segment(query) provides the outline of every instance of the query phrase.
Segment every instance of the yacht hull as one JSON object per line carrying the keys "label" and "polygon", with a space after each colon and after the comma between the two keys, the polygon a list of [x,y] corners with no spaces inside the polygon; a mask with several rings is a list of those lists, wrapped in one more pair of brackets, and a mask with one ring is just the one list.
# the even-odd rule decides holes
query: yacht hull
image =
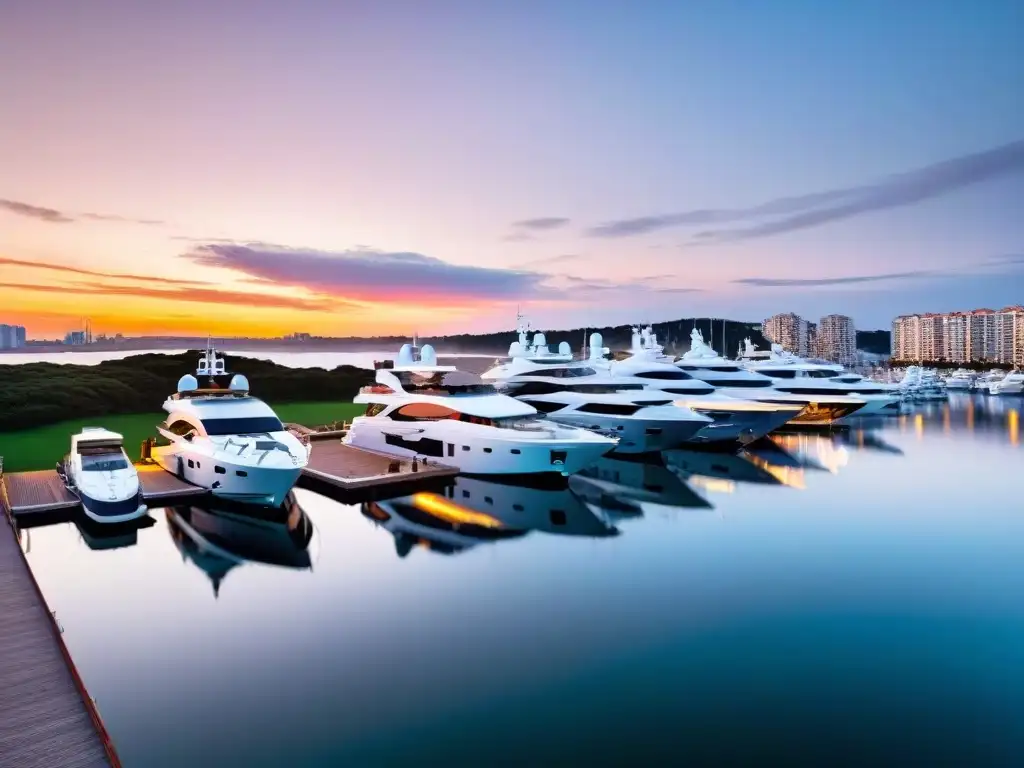
{"label": "yacht hull", "polygon": [[152,454],[155,461],[164,469],[190,484],[210,490],[215,496],[244,503],[273,507],[281,505],[297,481],[302,471],[302,467],[257,467],[250,464],[229,462],[219,455],[216,459],[197,451],[184,450],[176,443],[170,446],[154,448]]}
{"label": "yacht hull", "polygon": [[82,510],[86,517],[95,522],[111,524],[122,523],[137,519],[146,514],[147,508],[143,501],[140,493],[136,492],[132,497],[115,501],[96,499],[85,494],[79,493]]}
{"label": "yacht hull", "polygon": [[677,447],[691,440],[709,423],[704,420],[692,420],[633,417],[628,418],[570,411],[564,414],[557,413],[549,415],[551,420],[620,438],[613,452],[623,454],[657,452]]}
{"label": "yacht hull", "polygon": [[800,414],[801,410],[757,411],[732,411],[687,404],[690,408],[714,419],[714,423],[701,429],[690,441],[695,444],[721,442],[748,442],[758,439],[783,426]]}
{"label": "yacht hull", "polygon": [[[388,418],[356,417],[343,441],[357,447],[406,458],[426,458],[458,468],[462,473],[478,475],[504,475],[553,473],[570,476],[616,447],[613,441],[595,439],[591,436],[585,439],[540,439],[518,438],[512,429],[477,431],[471,434],[461,430],[464,425],[453,420],[426,421],[411,423],[396,422]],[[494,436],[498,432],[510,434]]]}

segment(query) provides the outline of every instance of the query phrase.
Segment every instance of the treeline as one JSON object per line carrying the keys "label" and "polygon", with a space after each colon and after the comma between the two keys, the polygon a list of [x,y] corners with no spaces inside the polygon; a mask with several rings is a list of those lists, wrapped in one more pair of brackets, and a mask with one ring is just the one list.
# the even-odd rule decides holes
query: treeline
{"label": "treeline", "polygon": [[[40,426],[69,419],[159,411],[165,398],[176,391],[177,382],[183,374],[194,372],[199,352],[189,352],[176,355],[145,354],[88,366],[45,363],[0,366],[0,432]],[[316,368],[294,369],[263,360],[226,356],[228,372],[247,375],[255,396],[274,403],[313,401],[351,400],[361,386],[372,382],[373,371],[343,365],[330,371]]]}

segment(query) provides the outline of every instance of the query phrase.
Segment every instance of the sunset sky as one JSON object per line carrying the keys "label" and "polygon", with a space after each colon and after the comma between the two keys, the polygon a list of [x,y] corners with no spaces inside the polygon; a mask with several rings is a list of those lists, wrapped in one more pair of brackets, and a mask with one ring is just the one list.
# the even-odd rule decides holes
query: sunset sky
{"label": "sunset sky", "polygon": [[894,314],[1024,303],[1024,5],[1017,0],[900,2],[613,2],[561,0],[276,1],[0,0],[0,322],[25,324],[30,338],[54,338],[92,318],[94,332],[274,335],[296,331],[327,335],[495,331],[512,327],[517,303],[537,327],[559,328],[706,315],[754,321],[790,309],[813,319],[831,311],[851,314],[860,328],[888,327]]}

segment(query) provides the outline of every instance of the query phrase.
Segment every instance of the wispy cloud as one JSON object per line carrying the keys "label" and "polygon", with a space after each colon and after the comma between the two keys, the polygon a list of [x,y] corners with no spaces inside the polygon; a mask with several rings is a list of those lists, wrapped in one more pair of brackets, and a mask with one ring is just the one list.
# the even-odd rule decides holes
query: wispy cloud
{"label": "wispy cloud", "polygon": [[563,254],[555,256],[535,259],[515,265],[514,269],[536,269],[561,265],[577,261],[584,257],[579,254]]}
{"label": "wispy cloud", "polygon": [[512,223],[512,227],[516,229],[521,229],[541,231],[545,231],[560,228],[565,226],[570,222],[570,218],[560,217],[541,217],[521,220]]}
{"label": "wispy cloud", "polygon": [[99,283],[86,282],[68,285],[4,283],[4,288],[54,294],[75,295],[88,295],[127,296],[205,304],[224,304],[245,307],[275,308],[312,311],[335,311],[345,306],[345,302],[326,297],[300,297],[199,288],[175,288],[161,289],[136,286],[115,286]]}
{"label": "wispy cloud", "polygon": [[89,212],[79,213],[70,213],[47,207],[40,206],[18,201],[0,199],[0,209],[14,214],[50,223],[69,223],[81,220],[127,223],[152,226],[165,224],[164,222],[156,219],[139,219],[112,214],[105,214]]}
{"label": "wispy cloud", "polygon": [[536,239],[533,235],[528,232],[522,231],[516,231],[508,234],[502,237],[502,240],[506,242],[521,242],[530,241]]}
{"label": "wispy cloud", "polygon": [[502,269],[452,264],[430,256],[412,252],[389,252],[372,249],[354,249],[336,252],[256,244],[213,244],[198,247],[185,255],[195,263],[237,271],[249,277],[273,281],[277,284],[302,287],[314,292],[368,301],[388,301],[403,300],[435,303],[454,299],[464,303],[554,297],[557,293],[543,283],[549,275],[521,269]]}
{"label": "wispy cloud", "polygon": [[71,274],[114,279],[183,286],[197,286],[208,285],[208,283],[198,281],[123,273],[105,272],[63,265],[42,262],[0,257],[0,266],[4,265]]}
{"label": "wispy cloud", "polygon": [[719,242],[752,239],[804,229],[869,213],[911,205],[947,194],[971,185],[1024,171],[1024,139],[992,149],[958,157],[862,185],[781,198],[750,207],[725,209],[698,209],[681,212],[622,219],[603,223],[588,230],[589,236],[607,238],[634,236],[672,227],[718,224],[770,219],[746,226],[702,231],[694,236],[697,242]]}
{"label": "wispy cloud", "polygon": [[52,223],[68,223],[74,221],[74,219],[57,210],[12,200],[0,199],[0,209],[12,213],[30,218]]}
{"label": "wispy cloud", "polygon": [[904,272],[830,278],[791,279],[785,278],[745,278],[733,280],[732,283],[760,287],[805,287],[852,284],[884,281],[909,280],[934,277],[951,276],[951,274],[939,271],[929,270],[917,270]]}

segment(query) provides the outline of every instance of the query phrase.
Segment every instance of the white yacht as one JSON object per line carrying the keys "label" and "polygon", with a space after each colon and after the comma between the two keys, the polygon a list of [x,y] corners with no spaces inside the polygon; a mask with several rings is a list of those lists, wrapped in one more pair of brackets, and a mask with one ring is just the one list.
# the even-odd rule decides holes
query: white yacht
{"label": "white yacht", "polygon": [[474,375],[438,365],[433,347],[425,345],[421,351],[406,343],[392,367],[378,367],[375,385],[363,388],[354,400],[367,405],[366,415],[355,418],[343,442],[359,447],[405,457],[431,457],[471,474],[527,474],[549,472],[570,475],[616,447],[617,439],[540,418],[535,408],[503,394]]}
{"label": "white yacht", "polygon": [[958,369],[943,380],[947,391],[955,391],[964,392],[971,391],[974,387],[975,380],[977,376],[974,372],[964,369]]}
{"label": "white yacht", "polygon": [[1024,389],[1024,372],[1015,370],[1008,373],[999,380],[989,384],[989,392],[994,395],[1020,395]]}
{"label": "white yacht", "polygon": [[124,451],[122,435],[96,427],[87,427],[71,437],[71,451],[58,466],[58,471],[67,487],[79,498],[85,515],[93,521],[103,523],[121,523],[142,517],[146,512],[136,469]]}
{"label": "white yacht", "polygon": [[948,398],[944,383],[935,371],[914,365],[907,368],[902,379],[897,386],[904,396],[911,400],[926,401],[944,400]]}
{"label": "white yacht", "polygon": [[[169,417],[157,427],[160,438],[152,451],[153,459],[167,471],[194,485],[209,489],[216,497],[275,507],[282,504],[308,462],[310,447],[286,430],[270,406],[249,394],[249,383],[243,375],[234,375],[226,387],[220,382],[228,376],[224,362],[210,345],[201,357],[196,376],[186,375],[178,382],[178,392],[167,399],[163,406]],[[201,388],[199,380],[207,380]]]}
{"label": "white yacht", "polygon": [[690,442],[749,442],[767,434],[796,418],[806,406],[781,403],[766,403],[722,394],[711,384],[684,371],[666,355],[651,327],[633,328],[630,351],[624,358],[610,361],[602,358],[608,352],[599,333],[592,334],[590,341],[590,362],[597,368],[603,367],[615,377],[639,383],[646,389],[655,390],[674,395],[674,405],[688,408],[713,419],[713,423],[700,431]]}
{"label": "white yacht", "polygon": [[[787,397],[801,397],[815,405],[823,418],[818,423],[831,423],[854,413],[860,416],[899,415],[902,397],[895,388],[866,379],[858,374],[845,371],[840,365],[825,361],[805,359],[783,350],[779,344],[773,344],[770,357],[766,360],[747,361],[747,369],[766,375],[773,380],[773,388]],[[814,414],[813,406],[807,411]]]}
{"label": "white yacht", "polygon": [[525,339],[525,330],[521,328],[519,341],[511,343],[508,361],[499,364],[483,374],[483,379],[495,382],[504,391],[546,415],[551,420],[618,437],[617,451],[621,453],[639,453],[659,451],[678,446],[695,438],[700,431],[714,423],[712,418],[675,404],[676,396],[666,392],[646,391],[643,380],[612,375],[606,371],[599,372],[598,367],[607,368],[607,361],[603,361],[603,346],[591,351],[600,358],[596,361],[571,361],[571,352],[566,358],[568,344],[562,343],[559,356],[549,353],[544,335],[538,332],[531,343]]}
{"label": "white yacht", "polygon": [[994,368],[987,372],[978,376],[975,381],[975,391],[985,394],[990,394],[992,385],[1002,380],[1008,373],[1002,369]]}

